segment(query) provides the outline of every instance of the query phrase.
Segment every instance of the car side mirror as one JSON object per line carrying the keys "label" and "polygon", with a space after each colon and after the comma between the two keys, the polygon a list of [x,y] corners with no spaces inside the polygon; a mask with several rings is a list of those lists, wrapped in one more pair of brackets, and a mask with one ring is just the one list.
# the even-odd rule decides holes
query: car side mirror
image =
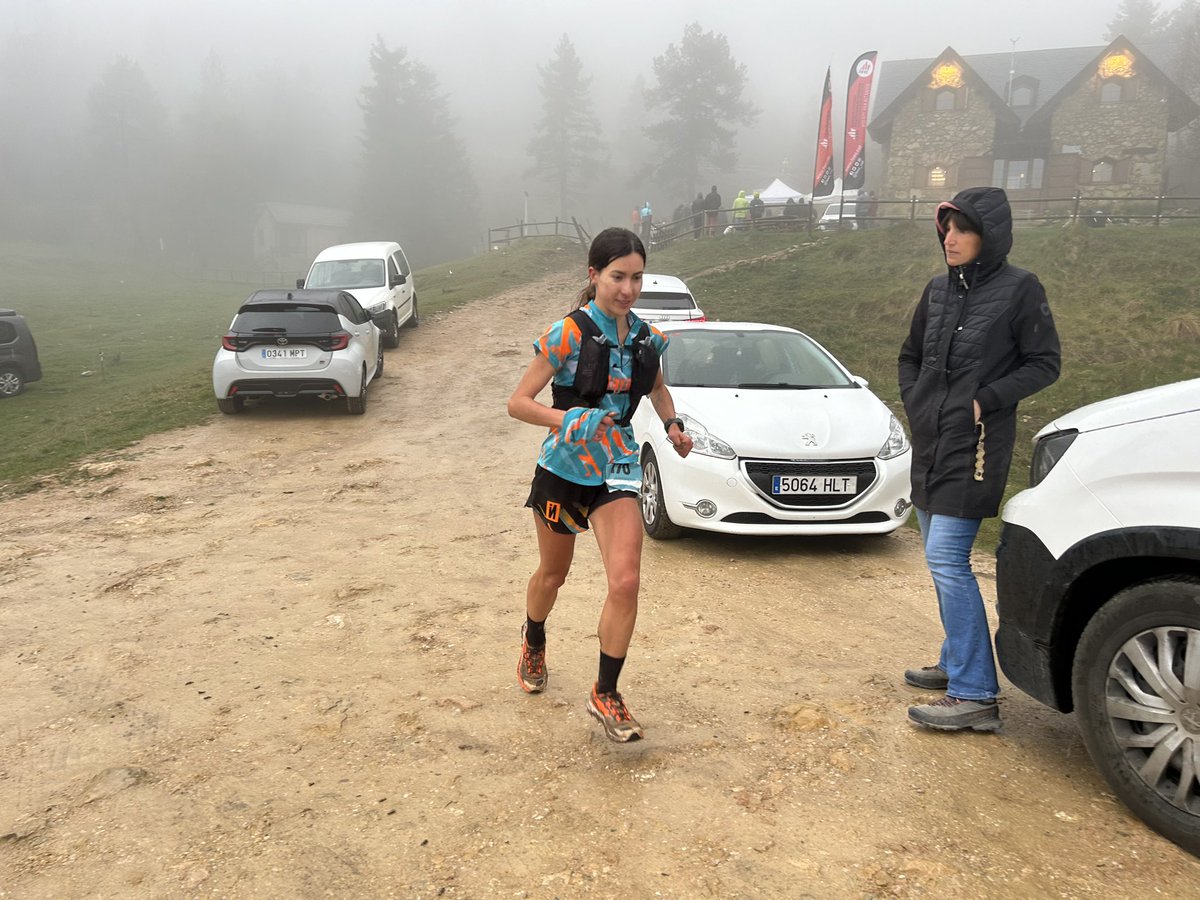
{"label": "car side mirror", "polygon": [[863,388],[868,388],[869,384],[868,380],[860,376],[852,375],[851,380]]}
{"label": "car side mirror", "polygon": [[392,277],[389,281],[389,287],[395,287],[406,283],[407,277],[403,274],[399,274]]}
{"label": "car side mirror", "polygon": [[305,285],[305,278],[297,278],[296,281],[296,289],[303,289]]}

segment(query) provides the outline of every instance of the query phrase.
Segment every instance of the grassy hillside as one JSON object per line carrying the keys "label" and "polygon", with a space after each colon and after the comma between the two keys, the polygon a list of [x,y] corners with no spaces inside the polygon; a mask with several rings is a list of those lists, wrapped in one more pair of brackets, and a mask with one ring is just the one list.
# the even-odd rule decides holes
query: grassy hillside
{"label": "grassy hillside", "polygon": [[[1057,384],[1021,404],[1017,447],[1007,497],[1026,486],[1032,435],[1056,415],[1108,396],[1200,375],[1200,227],[1174,225],[1167,228],[1025,228],[1016,232],[1012,262],[1037,273],[1045,286],[1063,346],[1063,372]],[[774,248],[757,235],[739,235],[670,248],[655,256],[648,268],[682,275],[710,316],[727,320],[771,321],[804,330],[825,345],[901,415],[895,362],[915,305],[927,280],[945,269],[932,227],[905,226],[824,236],[813,245],[773,235]],[[998,529],[993,522],[981,533],[981,543],[994,542]]]}
{"label": "grassy hillside", "polygon": [[[200,421],[216,412],[210,386],[211,356],[238,303],[256,286],[178,280],[166,271],[70,258],[60,249],[0,244],[0,269],[5,275],[0,302],[27,314],[39,345],[46,376],[20,397],[0,403],[0,429],[6,449],[0,460],[0,483],[17,489],[90,453],[121,447],[149,433]],[[1114,394],[1200,375],[1200,227],[1175,224],[1168,228],[1026,229],[1018,231],[1012,261],[1038,273],[1046,287],[1063,342],[1064,370],[1059,383],[1024,404],[1010,493],[1025,484],[1030,437],[1056,414]],[[775,322],[803,329],[829,348],[899,412],[895,359],[921,288],[943,266],[931,226],[903,226],[806,238],[804,234],[742,234],[681,243],[651,255],[649,270],[685,277],[708,313],[715,318]],[[583,282],[584,255],[578,246],[533,238],[501,253],[417,271],[418,295],[423,316],[539,278],[548,272],[575,269]]]}
{"label": "grassy hillside", "polygon": [[[0,304],[26,315],[37,343],[44,376],[18,397],[0,402],[0,428],[4,449],[0,456],[0,489],[24,490],[42,476],[63,470],[84,456],[125,446],[148,434],[200,421],[216,413],[211,384],[211,360],[238,305],[256,288],[274,286],[181,280],[170,271],[97,258],[82,260],[58,247],[0,244]],[[581,250],[547,241],[531,241],[502,253],[416,272],[419,307],[423,316],[529,281],[582,260]]]}

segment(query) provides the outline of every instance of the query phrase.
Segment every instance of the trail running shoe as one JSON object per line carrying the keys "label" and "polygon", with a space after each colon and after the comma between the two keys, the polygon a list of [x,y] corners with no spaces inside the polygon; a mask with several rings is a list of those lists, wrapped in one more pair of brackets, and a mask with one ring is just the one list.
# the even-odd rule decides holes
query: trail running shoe
{"label": "trail running shoe", "polygon": [[603,727],[607,736],[612,740],[618,742],[629,742],[643,737],[643,730],[637,721],[631,716],[619,692],[598,693],[594,685],[587,702],[587,710]]}
{"label": "trail running shoe", "polygon": [[987,732],[999,730],[1002,726],[997,701],[976,701],[946,696],[929,704],[910,707],[908,711],[908,719],[915,725],[942,731],[959,731],[968,729]]}
{"label": "trail running shoe", "polygon": [[525,635],[526,626],[522,625],[522,648],[517,670],[519,683],[523,690],[529,693],[538,693],[545,690],[548,680],[548,673],[545,660],[546,653],[545,646],[538,648],[532,648],[528,645]]}
{"label": "trail running shoe", "polygon": [[904,682],[911,686],[926,690],[945,690],[949,684],[948,674],[936,665],[906,670],[904,674]]}

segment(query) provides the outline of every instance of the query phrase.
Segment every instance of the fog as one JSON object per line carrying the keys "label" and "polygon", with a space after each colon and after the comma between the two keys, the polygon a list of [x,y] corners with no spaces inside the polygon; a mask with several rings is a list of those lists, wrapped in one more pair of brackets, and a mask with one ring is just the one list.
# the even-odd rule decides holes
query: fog
{"label": "fog", "polygon": [[[848,67],[862,51],[877,50],[885,80],[888,60],[933,57],[949,44],[963,55],[1103,44],[1118,0],[936,4],[866,0],[856,4],[758,0],[681,0],[584,2],[580,0],[321,2],[306,0],[0,0],[0,108],[5,240],[83,240],[106,234],[102,197],[108,175],[88,152],[90,94],[109,66],[122,57],[140,69],[165,112],[164,131],[174,143],[196,150],[214,132],[195,129],[197,97],[214,62],[222,72],[227,107],[219,147],[225,159],[243,148],[262,165],[241,167],[236,195],[246,220],[251,205],[266,201],[350,208],[362,186],[363,88],[371,81],[370,54],[377,37],[431,70],[465,155],[473,206],[462,242],[427,247],[417,265],[482,247],[488,227],[559,214],[556,192],[531,172],[530,137],[542,113],[538,67],[550,61],[563,34],[568,36],[591,83],[590,95],[611,169],[565,214],[578,216],[591,229],[628,222],[628,209],[649,198],[660,218],[691,197],[669,195],[640,172],[655,149],[640,131],[663,115],[640,104],[640,88],[655,84],[654,62],[692,21],[727,38],[731,56],[747,68],[742,102],[759,110],[755,124],[737,128],[736,161],[729,171],[704,170],[704,188],[715,181],[728,199],[780,177],[802,191],[811,188],[817,110],[826,67],[832,66],[835,119],[844,107]],[[196,238],[194,227],[151,242],[160,249]],[[421,193],[431,205],[454,192],[433,182]],[[206,201],[181,188],[170,195],[176,206]],[[215,257],[238,257],[237,241],[213,249]],[[877,148],[868,147],[867,182],[876,176]],[[237,228],[213,209],[211,221]],[[412,208],[405,213],[417,220],[427,211]]]}

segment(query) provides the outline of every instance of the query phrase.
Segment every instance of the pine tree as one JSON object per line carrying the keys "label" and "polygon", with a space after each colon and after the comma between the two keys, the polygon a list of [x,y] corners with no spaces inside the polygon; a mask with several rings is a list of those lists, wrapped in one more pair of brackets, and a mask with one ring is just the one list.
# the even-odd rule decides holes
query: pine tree
{"label": "pine tree", "polygon": [[454,121],[431,69],[407,58],[405,49],[389,50],[380,37],[372,47],[370,63],[374,81],[363,89],[360,105],[364,115],[362,179],[355,211],[355,223],[362,239],[397,240],[403,244],[410,261],[419,266],[471,250],[476,241],[477,217],[476,196],[477,192],[463,145],[453,131]]}
{"label": "pine tree", "polygon": [[89,95],[90,138],[94,156],[93,183],[102,211],[110,218],[103,232],[111,238],[127,240],[130,249],[147,252],[158,247],[161,235],[163,190],[170,149],[165,110],[139,65],[126,58],[120,58],[107,67]]}
{"label": "pine tree", "polygon": [[1162,36],[1163,30],[1167,24],[1168,16],[1159,12],[1158,4],[1150,0],[1122,0],[1114,17],[1108,24],[1107,40],[1111,41],[1119,35],[1123,35],[1136,44],[1150,41]]}
{"label": "pine tree", "polygon": [[569,38],[564,33],[550,62],[537,68],[541,78],[542,115],[527,149],[535,164],[526,174],[539,178],[552,187],[557,198],[558,215],[566,218],[575,203],[585,197],[589,184],[604,168],[604,143],[599,139],[600,128],[593,111],[590,89],[591,76],[584,77],[582,64]]}
{"label": "pine tree", "polygon": [[377,37],[370,54],[370,65],[373,81],[362,89],[360,105],[363,114],[362,165],[360,185],[354,212],[355,224],[360,233],[380,240],[391,239],[389,235],[396,234],[408,215],[418,214],[419,210],[404,208],[414,199],[408,195],[406,174],[398,162],[398,156],[410,135],[405,127],[402,95],[412,74],[405,49],[390,50],[381,37]]}
{"label": "pine tree", "polygon": [[735,145],[738,125],[749,126],[757,119],[758,109],[741,99],[746,80],[746,66],[733,60],[726,37],[714,32],[704,32],[698,22],[687,25],[680,45],[670,44],[663,55],[655,58],[653,64],[657,85],[645,92],[649,109],[664,107],[666,119],[646,128],[645,132],[659,148],[657,161],[651,165],[651,172],[659,184],[677,196],[692,197],[701,181],[701,170],[730,171],[736,163]]}
{"label": "pine tree", "polygon": [[256,200],[253,187],[260,182],[262,166],[244,121],[236,112],[234,100],[221,60],[211,53],[204,63],[200,89],[180,121],[181,142],[173,174],[175,185],[173,209],[178,211],[174,225],[176,251],[184,252],[197,265],[247,263],[252,244],[246,239]]}

